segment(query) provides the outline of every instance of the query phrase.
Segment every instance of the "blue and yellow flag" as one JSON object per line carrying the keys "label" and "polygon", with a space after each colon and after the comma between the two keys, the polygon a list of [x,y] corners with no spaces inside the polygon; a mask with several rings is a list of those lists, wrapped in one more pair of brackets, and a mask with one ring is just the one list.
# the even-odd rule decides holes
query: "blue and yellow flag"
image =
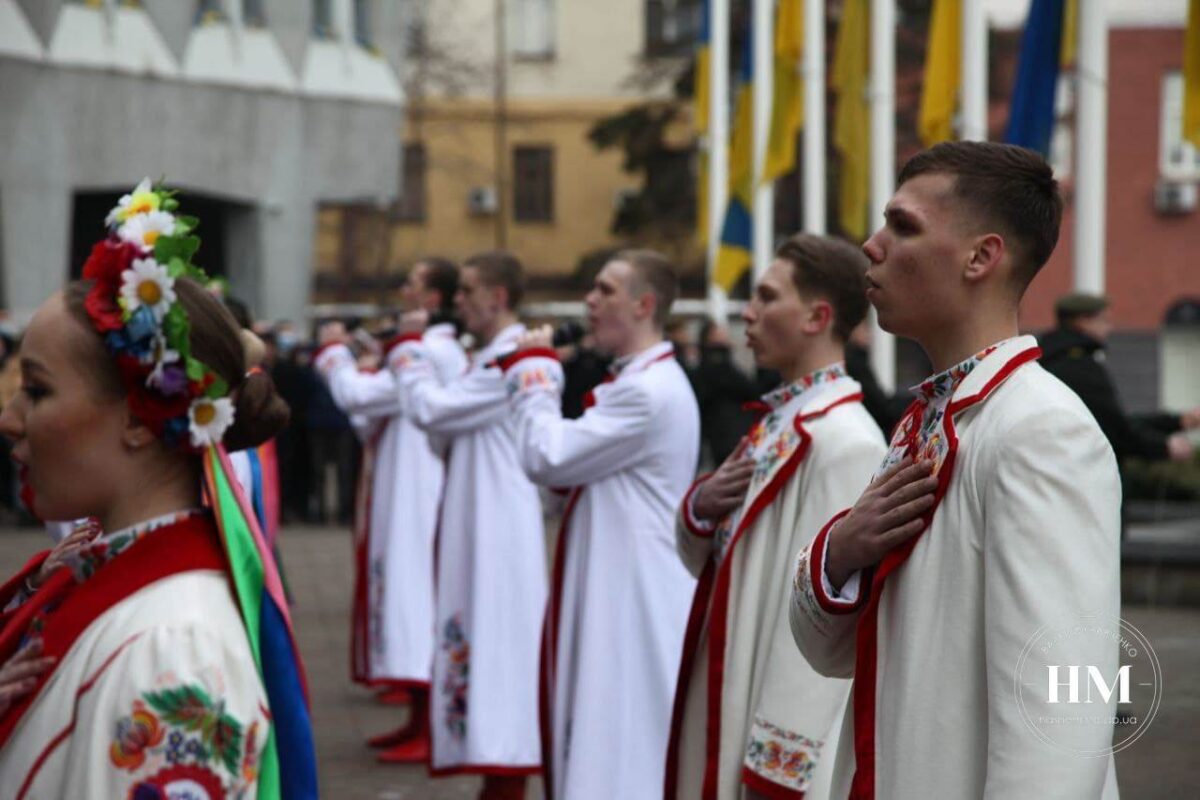
{"label": "blue and yellow flag", "polygon": [[924,80],[918,119],[918,133],[923,144],[926,148],[953,138],[953,117],[957,106],[961,79],[961,0],[934,0],[928,37],[924,73]]}
{"label": "blue and yellow flag", "polygon": [[752,32],[748,29],[740,66],[734,117],[732,122],[729,161],[729,196],[713,278],[715,282],[728,292],[752,265],[752,233],[751,214],[754,185],[753,142],[753,51]]}
{"label": "blue and yellow flag", "polygon": [[1065,55],[1073,58],[1074,40],[1064,23],[1066,0],[1033,0],[1022,39],[1017,76],[1011,105],[1006,141],[1036,150],[1047,156],[1055,120],[1055,102],[1059,69]]}
{"label": "blue and yellow flag", "polygon": [[1184,92],[1183,117],[1183,138],[1200,149],[1200,0],[1190,0],[1185,38],[1185,52],[1183,66]]}
{"label": "blue and yellow flag", "polygon": [[859,241],[865,239],[869,196],[869,111],[867,93],[870,37],[868,0],[847,0],[843,8],[843,15],[836,42],[832,82],[837,98],[834,126],[834,145],[840,155],[839,219],[842,230]]}
{"label": "blue and yellow flag", "polygon": [[790,172],[795,167],[797,138],[803,124],[804,113],[803,82],[800,71],[804,36],[804,0],[778,0],[774,34],[774,71],[772,116],[768,147],[762,177],[762,181],[772,181]]}

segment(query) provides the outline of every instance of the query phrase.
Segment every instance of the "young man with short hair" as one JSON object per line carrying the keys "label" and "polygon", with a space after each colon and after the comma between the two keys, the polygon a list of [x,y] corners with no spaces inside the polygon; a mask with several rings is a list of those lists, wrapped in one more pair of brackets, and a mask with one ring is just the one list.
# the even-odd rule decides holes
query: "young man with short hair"
{"label": "young man with short hair", "polygon": [[573,487],[559,537],[545,631],[543,659],[545,778],[548,795],[559,800],[636,800],[660,797],[671,706],[688,607],[695,583],[674,554],[672,528],[673,513],[693,477],[699,446],[699,415],[693,391],[662,330],[678,287],[673,265],[655,252],[635,250],[619,253],[602,268],[585,300],[596,347],[615,356],[608,381],[594,389],[594,401],[579,419],[563,419],[559,410],[563,379],[548,327],[522,338],[520,351],[504,361],[522,469],[537,483],[551,487]]}
{"label": "young man with short hair", "polygon": [[[478,343],[466,373],[443,386],[436,378],[428,349],[419,335],[408,334],[389,362],[398,382],[402,411],[430,436],[449,440],[448,468],[438,533],[435,612],[436,630],[431,711],[433,749],[431,767],[434,775],[469,773],[486,777],[481,800],[516,800],[524,797],[526,776],[541,771],[537,710],[538,650],[546,595],[544,524],[537,488],[526,478],[518,462],[515,431],[497,358],[513,350],[525,329],[516,316],[525,283],[521,263],[509,253],[491,251],[464,260],[456,306],[460,319]],[[401,327],[419,327],[420,319],[405,318]]]}
{"label": "young man with short hair", "polygon": [[[906,163],[885,214],[886,223],[863,247],[870,261],[867,295],[884,330],[917,340],[931,360],[935,374],[915,388],[916,399],[897,427],[878,475],[854,505],[831,519],[798,558],[790,617],[797,644],[819,673],[854,678],[835,770],[833,797],[892,799],[1045,797],[1096,798],[1117,790],[1110,752],[1116,693],[1085,706],[1053,703],[1053,667],[1025,674],[1022,664],[1049,657],[1054,665],[1087,665],[1109,682],[1117,677],[1118,647],[1111,635],[1071,635],[1072,630],[1117,631],[1119,608],[1119,483],[1113,453],[1089,412],[1072,392],[1038,365],[1035,339],[1017,334],[1020,297],[1056,245],[1063,204],[1050,167],[1034,152],[997,143],[955,142],[922,152]],[[1047,631],[1066,631],[1045,653],[1029,646]]]}

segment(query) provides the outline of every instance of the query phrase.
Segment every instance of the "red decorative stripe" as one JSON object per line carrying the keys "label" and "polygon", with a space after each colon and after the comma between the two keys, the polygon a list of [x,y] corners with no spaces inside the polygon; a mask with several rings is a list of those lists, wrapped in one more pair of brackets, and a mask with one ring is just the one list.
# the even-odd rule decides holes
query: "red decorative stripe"
{"label": "red decorative stripe", "polygon": [[551,348],[543,348],[539,347],[520,350],[506,355],[497,360],[497,364],[505,373],[521,361],[530,358],[546,358],[558,362],[559,358],[557,352]]}
{"label": "red decorative stripe", "polygon": [[710,601],[716,569],[714,561],[710,558],[706,563],[698,581],[687,623],[670,724],[664,783],[664,800],[675,800],[678,793],[679,752],[682,735],[683,718],[695,660],[697,656],[705,627],[704,622]]}
{"label": "red decorative stripe", "polygon": [[17,800],[24,798],[44,764],[57,747],[70,736],[76,725],[80,698],[91,690],[100,677],[124,650],[143,634],[138,633],[125,640],[97,669],[88,680],[83,683],[76,692],[74,701],[71,721],[46,745],[35,760],[25,778],[17,795]]}
{"label": "red decorative stripe", "polygon": [[[854,692],[854,737],[856,769],[850,791],[849,800],[874,800],[876,779],[875,760],[877,682],[879,605],[886,578],[906,561],[919,540],[929,528],[949,485],[958,450],[958,440],[953,421],[955,414],[983,400],[1019,367],[1040,357],[1041,349],[1034,346],[1015,355],[975,394],[950,403],[944,416],[943,427],[949,448],[939,472],[934,504],[923,517],[926,523],[924,530],[888,553],[882,560],[872,580],[869,600],[859,620],[856,635],[856,658]],[[910,408],[909,414],[919,405],[915,403]],[[915,446],[915,436],[909,447]]]}
{"label": "red decorative stripe", "polygon": [[392,351],[401,345],[410,342],[420,343],[423,338],[423,334],[418,332],[410,332],[398,335],[388,340],[384,347],[384,354],[385,360],[392,352]]}
{"label": "red decorative stripe", "polygon": [[552,574],[551,592],[544,619],[541,644],[541,654],[539,676],[539,725],[541,734],[545,800],[553,800],[554,787],[552,770],[554,761],[553,732],[553,705],[557,658],[559,615],[565,571],[566,552],[568,547],[570,523],[584,487],[580,487],[573,490],[566,504],[560,525]]}
{"label": "red decorative stripe", "polygon": [[742,782],[751,790],[764,797],[781,800],[803,800],[805,793],[779,784],[769,780],[743,765],[742,772]]}
{"label": "red decorative stripe", "polygon": [[827,613],[839,615],[851,614],[859,610],[865,605],[868,588],[864,579],[860,584],[859,595],[856,601],[847,601],[842,599],[829,597],[824,590],[824,582],[822,573],[826,546],[829,533],[836,524],[849,513],[851,509],[845,509],[833,517],[813,540],[809,561],[810,567],[810,580],[819,605]]}
{"label": "red decorative stripe", "polygon": [[349,348],[342,342],[330,342],[319,347],[312,355],[312,363],[317,363],[324,354],[338,347]]}
{"label": "red decorative stripe", "polygon": [[685,528],[690,534],[702,538],[711,538],[715,532],[715,528],[703,528],[692,515],[691,508],[693,495],[703,482],[710,478],[712,473],[708,473],[700,477],[694,482],[685,495],[681,504],[681,517]]}
{"label": "red decorative stripe", "polygon": [[446,777],[460,775],[474,775],[512,777],[534,776],[542,773],[542,768],[536,765],[526,766],[482,765],[460,765],[455,767],[440,768],[428,767],[428,773],[433,777]]}

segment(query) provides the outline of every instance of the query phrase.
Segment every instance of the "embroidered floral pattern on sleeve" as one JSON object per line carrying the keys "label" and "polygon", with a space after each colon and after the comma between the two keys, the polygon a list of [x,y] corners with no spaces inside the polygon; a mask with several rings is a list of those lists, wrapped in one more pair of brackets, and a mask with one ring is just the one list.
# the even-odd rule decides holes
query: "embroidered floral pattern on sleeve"
{"label": "embroidered floral pattern on sleeve", "polygon": [[109,534],[100,535],[66,562],[72,571],[77,582],[82,582],[93,576],[98,569],[119,555],[144,536],[156,530],[173,525],[188,518],[209,512],[199,509],[190,509],[161,516]]}
{"label": "embroidered floral pattern on sleeve", "polygon": [[532,391],[545,391],[556,392],[560,391],[559,383],[554,379],[546,368],[542,366],[531,366],[523,369],[519,367],[510,371],[506,383],[506,388],[509,398],[519,393],[524,393]]}
{"label": "embroidered floral pattern on sleeve", "polygon": [[[814,387],[846,377],[844,365],[840,362],[808,374],[793,382],[778,388],[764,396],[762,401],[770,410],[751,430],[747,436],[747,445],[743,454],[755,460],[755,469],[745,497],[752,498],[770,481],[781,466],[789,460],[800,444],[801,439],[792,422],[806,401],[806,396]],[[714,534],[718,561],[724,557],[729,543],[741,520],[742,510],[747,504],[743,502],[743,506],[722,521]]]}
{"label": "embroidered floral pattern on sleeve", "polygon": [[751,729],[744,762],[744,766],[771,782],[799,792],[807,791],[823,743],[773,725],[757,715]]}
{"label": "embroidered floral pattern on sleeve", "polygon": [[199,799],[247,797],[256,784],[260,751],[265,742],[258,739],[259,723],[255,720],[246,731],[243,723],[228,713],[221,698],[214,699],[200,684],[184,684],[144,693],[133,704],[130,714],[118,720],[109,750],[110,761],[117,769],[131,773],[137,781],[128,795],[137,799],[186,797]]}
{"label": "embroidered floral pattern on sleeve", "polygon": [[917,400],[917,405],[908,413],[897,427],[890,443],[889,451],[875,475],[879,475],[908,456],[933,462],[935,476],[940,469],[949,450],[949,444],[943,433],[943,420],[952,396],[962,382],[982,360],[1010,340],[1005,340],[987,348],[944,371],[935,374],[911,389]]}
{"label": "embroidered floral pattern on sleeve", "polygon": [[445,652],[448,663],[446,675],[441,687],[441,693],[445,701],[444,714],[444,722],[446,727],[455,738],[462,740],[466,737],[469,676],[470,646],[463,624],[461,611],[449,619],[444,625],[441,649]]}

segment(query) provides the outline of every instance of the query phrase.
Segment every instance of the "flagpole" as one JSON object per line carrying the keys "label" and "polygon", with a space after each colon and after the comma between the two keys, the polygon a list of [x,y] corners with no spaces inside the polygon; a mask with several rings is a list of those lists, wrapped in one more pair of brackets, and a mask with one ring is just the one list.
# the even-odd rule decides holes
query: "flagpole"
{"label": "flagpole", "polygon": [[1078,88],[1078,122],[1076,127],[1077,167],[1075,198],[1076,209],[1073,242],[1074,262],[1074,286],[1076,290],[1102,294],[1105,288],[1106,176],[1107,132],[1108,30],[1105,3],[1081,1],[1078,6],[1078,43],[1076,72]]}
{"label": "flagpole", "polygon": [[726,324],[728,315],[728,299],[726,293],[714,280],[726,207],[728,201],[729,143],[729,66],[730,0],[709,0],[709,60],[708,189],[707,275],[709,316],[719,324]]}
{"label": "flagpole", "polygon": [[754,193],[753,198],[752,277],[755,281],[764,273],[772,260],[774,231],[774,182],[762,179],[769,141],[773,106],[774,82],[774,0],[753,0],[752,38],[753,48],[753,161]]}
{"label": "flagpole", "polygon": [[[870,156],[871,170],[868,233],[882,224],[884,210],[894,190],[895,172],[895,43],[896,15],[895,0],[871,0],[870,39]],[[872,311],[871,364],[881,387],[891,393],[895,388],[895,341],[893,336],[880,329]]]}
{"label": "flagpole", "polygon": [[804,213],[803,227],[806,232],[821,235],[827,232],[826,209],[826,191],[825,20],[825,0],[804,0],[804,37],[803,63],[804,91],[803,175],[802,206]]}
{"label": "flagpole", "polygon": [[985,141],[988,137],[987,121],[988,63],[988,26],[982,0],[962,0],[960,48],[962,85],[961,90],[961,140]]}

